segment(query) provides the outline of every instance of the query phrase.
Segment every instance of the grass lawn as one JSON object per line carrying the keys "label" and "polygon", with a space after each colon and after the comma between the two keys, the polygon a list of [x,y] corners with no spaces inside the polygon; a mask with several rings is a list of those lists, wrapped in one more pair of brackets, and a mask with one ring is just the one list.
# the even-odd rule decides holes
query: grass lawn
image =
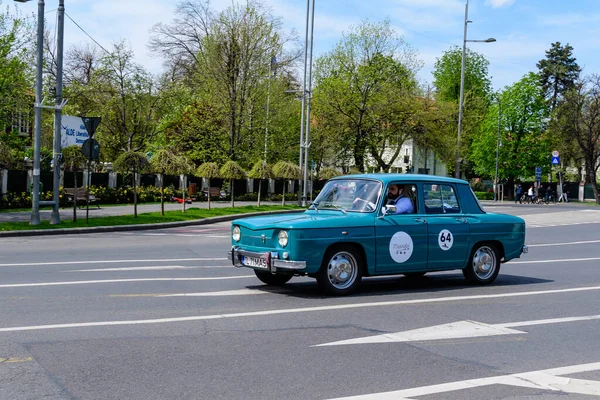
{"label": "grass lawn", "polygon": [[180,210],[172,211],[166,211],[163,217],[160,212],[143,213],[139,213],[137,219],[130,215],[99,217],[89,218],[87,225],[85,217],[79,217],[76,222],[69,220],[63,220],[60,224],[52,225],[47,221],[41,221],[41,225],[30,225],[29,222],[4,222],[0,224],[0,231],[30,230],[45,229],[61,229],[91,227],[143,224],[149,224],[171,222],[197,220],[210,217],[259,212],[286,210],[304,209],[295,205],[263,205],[259,207],[255,206],[248,206],[206,209],[194,208],[187,208],[184,214]]}

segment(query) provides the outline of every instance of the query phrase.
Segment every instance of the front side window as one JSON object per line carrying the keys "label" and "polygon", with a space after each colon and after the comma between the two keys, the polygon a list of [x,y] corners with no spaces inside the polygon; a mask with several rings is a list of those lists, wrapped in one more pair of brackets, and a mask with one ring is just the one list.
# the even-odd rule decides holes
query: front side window
{"label": "front side window", "polygon": [[336,179],[328,182],[314,201],[312,207],[318,210],[323,209],[339,209],[344,211],[361,212],[372,212],[376,209],[381,193],[382,186],[381,182],[363,179]]}
{"label": "front side window", "polygon": [[427,214],[436,214],[459,213],[460,209],[454,188],[450,185],[440,184],[430,184],[428,183],[423,185],[423,189],[425,198],[425,209]]}

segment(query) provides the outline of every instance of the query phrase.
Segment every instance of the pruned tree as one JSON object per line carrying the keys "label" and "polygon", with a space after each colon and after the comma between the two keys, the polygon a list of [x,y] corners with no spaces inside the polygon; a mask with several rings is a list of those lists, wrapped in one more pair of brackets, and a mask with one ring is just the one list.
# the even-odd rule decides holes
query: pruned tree
{"label": "pruned tree", "polygon": [[337,168],[331,167],[324,167],[319,171],[318,178],[321,180],[328,180],[334,177],[338,176],[343,175],[341,171],[340,172]]}
{"label": "pruned tree", "polygon": [[62,164],[65,170],[68,169],[74,173],[74,184],[73,207],[73,222],[77,221],[77,212],[76,212],[78,200],[77,197],[77,172],[82,171],[88,161],[83,154],[80,146],[72,145],[73,146],[68,146],[62,149]]}
{"label": "pruned tree", "polygon": [[278,178],[284,179],[283,186],[282,201],[282,205],[285,205],[286,180],[295,179],[300,179],[300,169],[297,165],[284,161],[278,161],[273,167],[273,175]]}
{"label": "pruned tree", "polygon": [[212,162],[202,163],[195,171],[194,174],[199,177],[207,179],[208,186],[207,199],[208,205],[208,209],[212,208],[211,207],[211,197],[210,190],[211,186],[210,185],[211,179],[220,177],[220,172],[219,168],[217,164]]}
{"label": "pruned tree", "polygon": [[221,167],[220,172],[220,176],[225,179],[229,179],[230,192],[231,196],[231,206],[233,207],[235,206],[234,201],[234,179],[242,179],[246,177],[246,172],[241,168],[239,164],[234,161],[229,161]]}
{"label": "pruned tree", "polygon": [[262,182],[264,179],[268,179],[272,177],[272,170],[270,166],[264,161],[256,162],[251,170],[247,175],[251,178],[259,180],[258,197],[257,202],[257,206],[260,207],[261,200]]}
{"label": "pruned tree", "polygon": [[150,159],[149,163],[152,170],[160,175],[161,210],[161,215],[164,215],[164,174],[178,174],[187,169],[187,162],[183,157],[178,155],[167,149],[160,149],[154,153]]}
{"label": "pruned tree", "polygon": [[113,163],[113,168],[118,172],[132,173],[132,183],[134,195],[134,218],[137,218],[137,174],[148,166],[149,163],[147,157],[144,153],[133,151],[126,151],[119,156]]}

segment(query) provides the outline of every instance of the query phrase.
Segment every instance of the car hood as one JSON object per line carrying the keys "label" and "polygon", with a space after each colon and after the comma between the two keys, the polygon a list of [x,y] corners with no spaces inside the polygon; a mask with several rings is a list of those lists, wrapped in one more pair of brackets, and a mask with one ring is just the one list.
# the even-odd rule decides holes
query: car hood
{"label": "car hood", "polygon": [[313,211],[315,210],[308,210],[300,214],[277,214],[273,215],[252,217],[234,220],[231,225],[238,225],[252,230],[271,229],[298,229],[329,228],[359,226],[374,226],[375,213],[363,213],[349,212],[345,214],[341,211],[325,210]]}

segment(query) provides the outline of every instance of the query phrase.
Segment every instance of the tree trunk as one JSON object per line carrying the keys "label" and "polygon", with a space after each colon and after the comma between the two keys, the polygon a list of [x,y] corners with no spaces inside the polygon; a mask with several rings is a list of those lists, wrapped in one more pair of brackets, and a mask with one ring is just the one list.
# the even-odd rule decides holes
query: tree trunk
{"label": "tree trunk", "polygon": [[231,199],[231,206],[234,207],[235,207],[234,202],[234,180],[232,179],[230,179],[230,183]]}
{"label": "tree trunk", "polygon": [[76,222],[77,220],[77,190],[76,192],[77,186],[77,179],[76,170],[74,170],[74,189],[75,187],[73,198],[73,222]]}
{"label": "tree trunk", "polygon": [[185,179],[185,175],[182,179],[181,177],[182,195],[182,213],[185,213],[186,197]]}
{"label": "tree trunk", "polygon": [[282,201],[282,205],[285,206],[285,193],[286,193],[285,189],[286,183],[285,184],[285,180],[284,178],[283,185]]}
{"label": "tree trunk", "polygon": [[262,183],[262,179],[259,179],[259,183],[258,194],[257,206],[260,207],[261,201],[261,193]]}
{"label": "tree trunk", "polygon": [[593,170],[591,170],[589,175],[591,179],[592,183],[592,189],[597,203],[600,204],[600,196],[598,188],[597,177],[596,172]]}
{"label": "tree trunk", "polygon": [[136,179],[137,171],[134,167],[133,174],[133,179],[134,199],[134,218],[137,218],[137,190]]}
{"label": "tree trunk", "polygon": [[160,188],[161,198],[161,215],[164,216],[164,174],[160,174],[161,184]]}
{"label": "tree trunk", "polygon": [[211,202],[210,183],[210,179],[207,179],[208,181],[207,195],[208,207],[209,211],[211,208]]}

